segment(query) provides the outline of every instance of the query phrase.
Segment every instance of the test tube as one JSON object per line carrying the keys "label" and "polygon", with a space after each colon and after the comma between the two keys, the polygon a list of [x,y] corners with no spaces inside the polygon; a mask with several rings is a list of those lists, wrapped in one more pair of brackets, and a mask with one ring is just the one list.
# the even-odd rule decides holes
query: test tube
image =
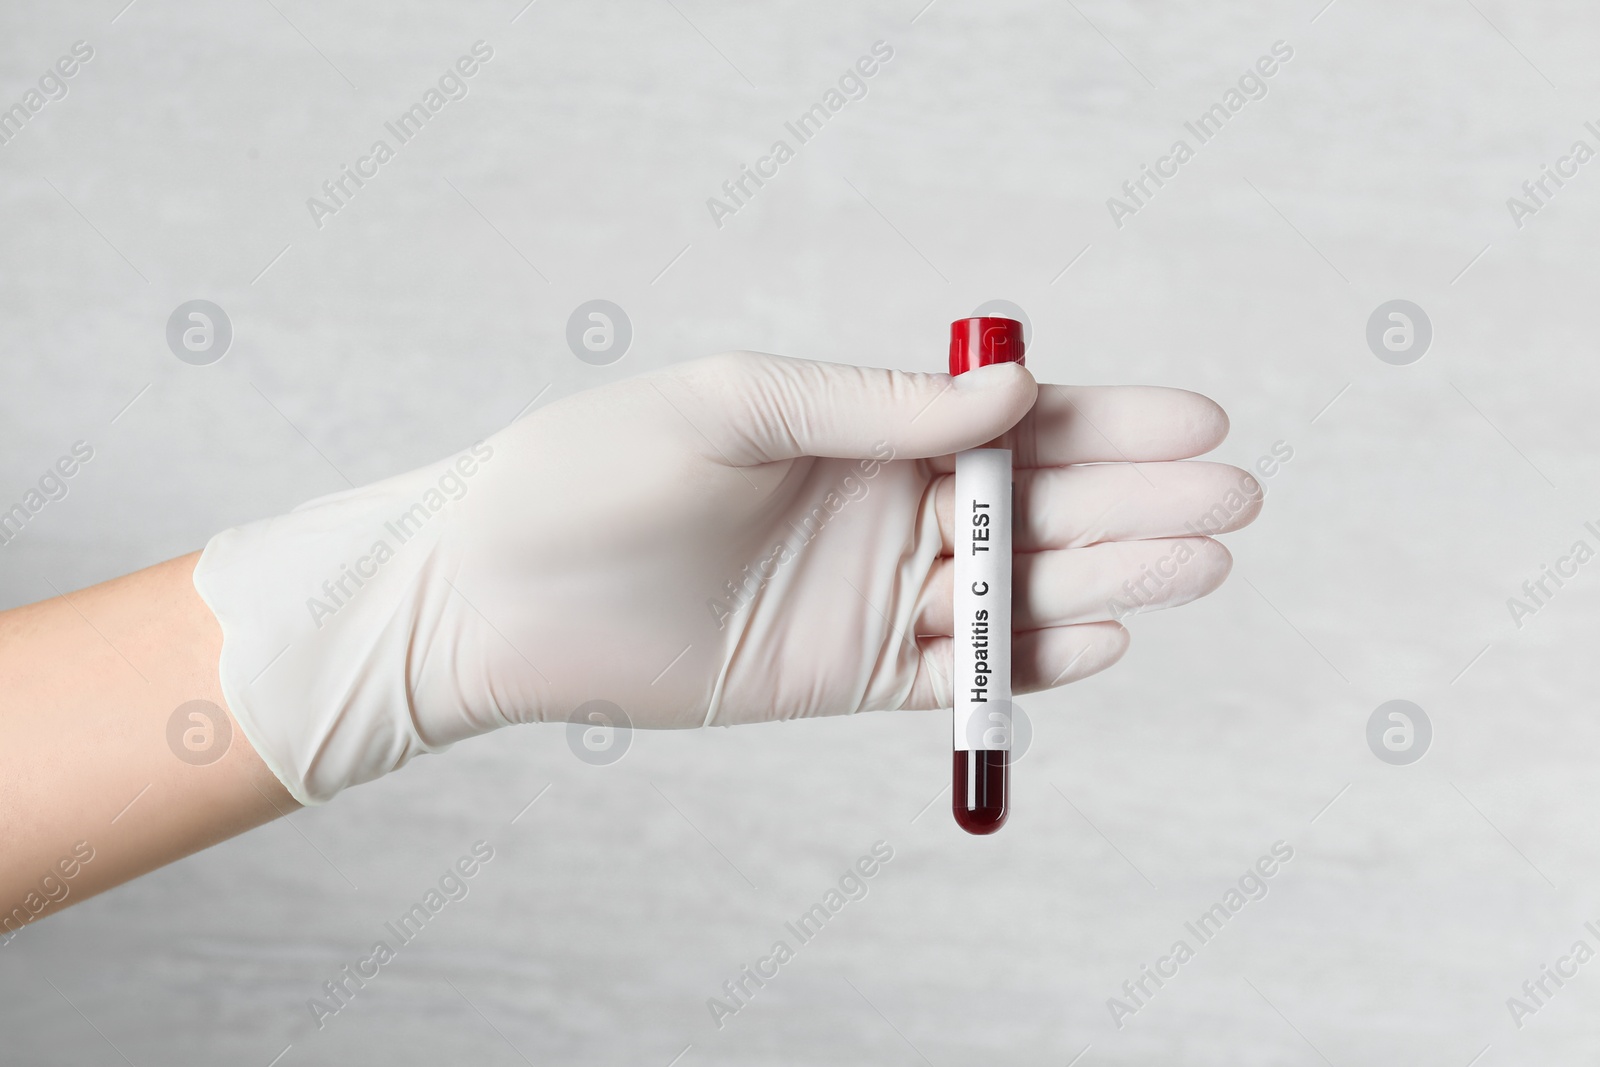
{"label": "test tube", "polygon": [[[1012,547],[1013,483],[1011,450],[982,447],[957,454],[954,480],[953,747],[952,808],[955,820],[966,832],[980,836],[998,831],[1008,816],[1008,776],[1012,729],[1011,649],[1012,633]],[[1004,317],[976,317],[952,322],[949,367],[952,376],[995,363],[1024,363],[1025,347],[1022,323]]]}

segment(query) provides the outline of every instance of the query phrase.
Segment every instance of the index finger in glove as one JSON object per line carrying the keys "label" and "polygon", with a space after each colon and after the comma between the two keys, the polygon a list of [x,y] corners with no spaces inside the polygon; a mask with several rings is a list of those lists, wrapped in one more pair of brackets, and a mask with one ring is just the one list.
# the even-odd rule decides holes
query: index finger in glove
{"label": "index finger in glove", "polygon": [[[1101,462],[1158,462],[1191,458],[1213,450],[1225,439],[1230,424],[1222,408],[1204,395],[1181,389],[1149,386],[1072,386],[1039,384],[1038,397],[1031,410],[1016,425],[991,443],[992,447],[1012,449],[1014,469]],[[938,473],[954,472],[953,454],[930,459],[930,466]]]}

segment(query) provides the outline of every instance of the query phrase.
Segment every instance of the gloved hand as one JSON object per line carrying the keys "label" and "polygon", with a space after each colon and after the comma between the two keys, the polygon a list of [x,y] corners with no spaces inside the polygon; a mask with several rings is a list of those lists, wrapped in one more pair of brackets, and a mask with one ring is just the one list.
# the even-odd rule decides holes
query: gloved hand
{"label": "gloved hand", "polygon": [[1219,543],[1184,532],[1230,492],[1246,501],[1209,531],[1238,527],[1255,517],[1261,490],[1244,471],[1214,463],[1170,463],[1211,450],[1226,434],[1226,415],[1206,397],[1175,389],[1038,387],[1026,369],[1007,363],[959,375],[905,373],[734,352],[583,392],[538,411],[448,460],[215,536],[195,569],[195,586],[222,625],[221,683],[231,710],[260,756],[302,804],[393,771],[413,756],[512,723],[563,720],[596,697],[619,704],[639,728],[681,728],[950,704],[953,453],[990,442],[1014,450],[1018,499],[1015,539],[1014,688],[1022,694],[1081,678],[1114,663],[1128,645],[1118,606],[1183,604],[1216,588],[1232,564]]}

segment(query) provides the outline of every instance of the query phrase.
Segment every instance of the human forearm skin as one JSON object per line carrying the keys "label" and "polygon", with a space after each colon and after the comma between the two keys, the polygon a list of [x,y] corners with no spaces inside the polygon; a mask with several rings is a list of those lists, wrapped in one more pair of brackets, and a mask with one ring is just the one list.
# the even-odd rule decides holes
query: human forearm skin
{"label": "human forearm skin", "polygon": [[226,709],[216,673],[222,632],[193,587],[194,553],[70,594],[0,613],[0,935],[2,945],[28,922],[291,811],[296,805],[229,718],[214,731],[204,729],[206,720],[175,712],[194,700]]}

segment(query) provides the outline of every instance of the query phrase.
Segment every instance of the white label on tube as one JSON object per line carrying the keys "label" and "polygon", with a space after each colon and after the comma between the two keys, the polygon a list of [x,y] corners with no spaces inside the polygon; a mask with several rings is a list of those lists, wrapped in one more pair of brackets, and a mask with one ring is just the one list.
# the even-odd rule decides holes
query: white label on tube
{"label": "white label on tube", "polygon": [[1011,704],[1012,452],[1002,449],[974,449],[957,454],[954,484],[954,595],[953,746],[956,751],[1011,749]]}

